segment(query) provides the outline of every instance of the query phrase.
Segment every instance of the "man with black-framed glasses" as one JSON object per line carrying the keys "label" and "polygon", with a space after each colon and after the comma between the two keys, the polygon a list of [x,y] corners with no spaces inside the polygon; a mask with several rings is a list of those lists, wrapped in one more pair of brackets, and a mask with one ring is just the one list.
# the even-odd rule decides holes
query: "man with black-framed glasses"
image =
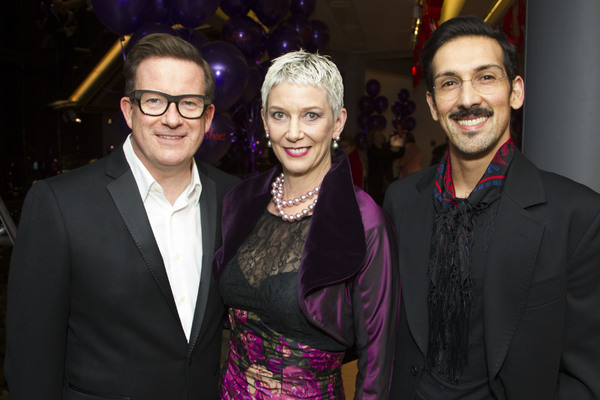
{"label": "man with black-framed glasses", "polygon": [[176,399],[217,399],[221,330],[225,310],[211,278],[211,258],[221,239],[221,204],[223,196],[239,180],[193,158],[210,126],[215,110],[212,104],[215,88],[214,73],[192,45],[179,38],[164,34],[152,34],[142,39],[129,51],[124,66],[126,88],[120,106],[131,133],[121,147],[105,158],[90,165],[35,184],[26,199],[11,262],[8,290],[6,375],[12,399],[138,399],[153,400]]}
{"label": "man with black-framed glasses", "polygon": [[440,123],[448,139],[449,148],[440,164],[393,183],[387,191],[383,205],[395,222],[398,244],[401,285],[401,313],[390,399],[442,399],[446,400],[523,399],[531,400],[564,399],[592,400],[600,397],[600,196],[588,188],[558,175],[540,170],[527,160],[512,140],[510,129],[511,110],[520,108],[524,100],[524,82],[518,71],[518,53],[501,31],[496,31],[476,17],[457,17],[440,25],[425,44],[421,57],[427,88],[426,97],[433,119]]}

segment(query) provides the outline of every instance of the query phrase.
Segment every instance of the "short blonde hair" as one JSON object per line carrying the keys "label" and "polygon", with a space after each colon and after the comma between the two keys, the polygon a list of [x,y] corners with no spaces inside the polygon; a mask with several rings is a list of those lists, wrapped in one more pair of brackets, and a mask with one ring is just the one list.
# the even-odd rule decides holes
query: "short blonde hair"
{"label": "short blonde hair", "polygon": [[262,105],[263,109],[266,110],[269,96],[271,89],[277,85],[286,82],[302,85],[311,85],[316,87],[325,89],[328,94],[328,101],[333,113],[334,118],[337,119],[340,114],[343,107],[343,101],[344,91],[342,77],[336,65],[327,57],[317,54],[309,53],[303,50],[287,53],[275,59],[269,69],[266,75],[261,89]]}

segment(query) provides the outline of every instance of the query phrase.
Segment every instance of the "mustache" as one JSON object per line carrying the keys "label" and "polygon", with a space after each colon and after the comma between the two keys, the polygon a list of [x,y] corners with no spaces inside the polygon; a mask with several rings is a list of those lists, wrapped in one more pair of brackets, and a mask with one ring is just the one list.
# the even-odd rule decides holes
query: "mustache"
{"label": "mustache", "polygon": [[476,107],[469,109],[462,107],[457,111],[450,114],[449,117],[453,119],[457,119],[469,117],[477,117],[481,116],[490,117],[494,115],[494,113],[492,110],[480,107]]}

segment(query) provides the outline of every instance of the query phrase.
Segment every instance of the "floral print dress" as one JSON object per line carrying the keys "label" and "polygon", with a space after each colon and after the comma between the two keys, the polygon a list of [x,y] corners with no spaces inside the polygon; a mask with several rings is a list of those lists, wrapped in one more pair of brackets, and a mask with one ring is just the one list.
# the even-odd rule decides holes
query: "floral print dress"
{"label": "floral print dress", "polygon": [[221,292],[229,310],[229,320],[231,327],[230,351],[221,382],[221,399],[345,399],[341,377],[341,367],[346,348],[325,333],[309,323],[298,306],[296,283],[303,247],[310,223],[310,217],[290,224],[266,211],[224,271],[220,283]]}

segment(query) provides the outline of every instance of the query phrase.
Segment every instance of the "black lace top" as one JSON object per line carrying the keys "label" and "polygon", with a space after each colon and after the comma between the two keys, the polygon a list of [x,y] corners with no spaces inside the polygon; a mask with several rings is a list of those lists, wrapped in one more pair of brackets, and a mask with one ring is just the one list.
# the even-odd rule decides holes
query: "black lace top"
{"label": "black lace top", "polygon": [[299,308],[297,297],[297,279],[304,245],[310,225],[310,216],[292,223],[284,221],[280,218],[265,211],[250,234],[239,249],[236,255],[224,270],[220,282],[221,292],[226,305],[231,308],[251,311],[257,314],[263,323],[283,336],[291,338],[318,349],[336,352],[344,351],[345,347],[325,333],[308,322]]}

